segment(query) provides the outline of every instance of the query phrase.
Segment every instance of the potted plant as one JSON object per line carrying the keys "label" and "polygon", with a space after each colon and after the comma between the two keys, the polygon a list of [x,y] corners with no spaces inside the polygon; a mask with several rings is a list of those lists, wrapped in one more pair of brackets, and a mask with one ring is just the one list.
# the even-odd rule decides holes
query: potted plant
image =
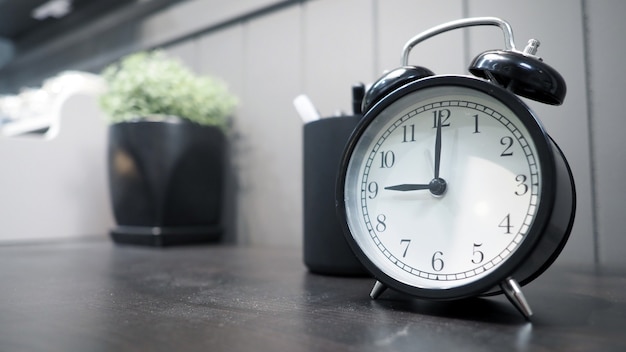
{"label": "potted plant", "polygon": [[100,105],[110,120],[108,153],[109,183],[113,212],[117,225],[111,232],[114,242],[163,246],[173,244],[186,244],[219,240],[221,233],[221,214],[226,145],[226,134],[236,101],[221,82],[208,76],[197,76],[180,62],[167,56],[160,51],[134,53],[104,69],[102,75],[109,88],[100,98]]}

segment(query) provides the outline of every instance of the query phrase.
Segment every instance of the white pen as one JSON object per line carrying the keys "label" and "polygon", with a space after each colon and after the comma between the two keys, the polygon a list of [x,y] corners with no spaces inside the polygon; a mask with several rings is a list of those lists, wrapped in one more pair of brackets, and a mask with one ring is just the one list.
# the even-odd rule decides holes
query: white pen
{"label": "white pen", "polygon": [[296,97],[293,102],[294,106],[304,123],[308,123],[309,122],[318,120],[321,118],[320,114],[311,101],[307,95],[301,94]]}

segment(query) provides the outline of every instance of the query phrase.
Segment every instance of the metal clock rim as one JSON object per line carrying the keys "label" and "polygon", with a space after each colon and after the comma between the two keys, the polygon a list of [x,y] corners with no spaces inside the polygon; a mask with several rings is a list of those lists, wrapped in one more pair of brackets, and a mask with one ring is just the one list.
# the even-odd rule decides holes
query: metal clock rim
{"label": "metal clock rim", "polygon": [[[398,88],[378,101],[362,118],[350,137],[341,160],[336,190],[336,202],[338,212],[347,242],[357,257],[376,279],[391,288],[417,297],[438,300],[458,299],[480,295],[492,289],[516,271],[532,253],[538,242],[540,235],[549,222],[556,195],[555,186],[555,162],[549,137],[541,123],[527,105],[516,96],[500,87],[487,81],[469,76],[451,75],[439,75],[416,80]],[[513,111],[528,130],[536,145],[538,154],[542,156],[539,160],[542,170],[542,198],[532,225],[520,246],[510,257],[491,273],[483,278],[468,284],[448,289],[431,289],[412,286],[394,279],[380,269],[365,255],[352,236],[347,223],[346,209],[344,196],[347,167],[357,142],[374,119],[386,108],[405,95],[426,88],[452,85],[474,89],[497,99]]]}

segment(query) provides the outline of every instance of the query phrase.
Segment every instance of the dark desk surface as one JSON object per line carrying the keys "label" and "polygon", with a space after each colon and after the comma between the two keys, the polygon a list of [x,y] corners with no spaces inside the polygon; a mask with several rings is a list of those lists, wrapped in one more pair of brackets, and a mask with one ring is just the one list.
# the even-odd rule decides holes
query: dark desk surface
{"label": "dark desk surface", "polygon": [[167,248],[122,247],[103,242],[90,242],[0,247],[0,351],[406,351],[496,351],[519,350],[546,351],[626,351],[626,271],[616,272],[556,266],[523,290],[535,312],[533,323],[527,323],[503,297],[479,299],[448,303],[419,301],[387,290],[378,301],[370,301],[368,294],[373,282],[367,278],[346,278],[319,276],[307,273],[298,250],[246,248],[211,246]]}

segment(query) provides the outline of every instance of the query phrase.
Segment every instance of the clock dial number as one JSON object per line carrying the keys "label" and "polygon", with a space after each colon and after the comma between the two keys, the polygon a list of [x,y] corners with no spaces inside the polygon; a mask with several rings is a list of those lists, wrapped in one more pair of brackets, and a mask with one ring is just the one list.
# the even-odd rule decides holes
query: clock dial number
{"label": "clock dial number", "polygon": [[473,246],[473,256],[472,263],[476,264],[480,264],[484,259],[484,253],[478,249],[482,246],[482,243],[478,244],[474,243]]}
{"label": "clock dial number", "polygon": [[411,240],[409,239],[401,239],[400,244],[405,246],[404,249],[402,257],[405,258],[409,247],[411,242]]}
{"label": "clock dial number", "polygon": [[377,220],[376,231],[380,232],[384,232],[385,231],[387,227],[386,222],[387,219],[385,215],[384,214],[380,214],[377,216]]}
{"label": "clock dial number", "polygon": [[506,136],[501,138],[500,143],[501,145],[505,146],[505,148],[503,152],[502,152],[500,156],[512,156],[513,154],[512,150],[511,149],[513,145],[513,138],[509,136]]}
{"label": "clock dial number", "polygon": [[380,168],[392,168],[395,162],[395,154],[391,151],[382,151],[379,153],[380,157]]}
{"label": "clock dial number", "polygon": [[434,110],[433,113],[433,128],[437,128],[439,119],[441,119],[441,127],[449,127],[451,122],[447,122],[451,116],[451,111],[448,109],[442,109],[440,110]]}
{"label": "clock dial number", "polygon": [[515,195],[519,196],[523,196],[524,195],[528,192],[529,188],[530,187],[526,184],[527,176],[522,174],[518,174],[520,175],[517,175],[515,180],[518,182],[518,188],[515,192]]}
{"label": "clock dial number", "polygon": [[444,266],[444,262],[442,258],[444,253],[440,251],[436,251],[432,257],[431,262],[432,267],[434,271],[439,272],[443,270]]}
{"label": "clock dial number", "polygon": [[409,142],[415,142],[415,126],[416,125],[412,124],[410,125],[406,125],[402,126],[403,130],[403,138],[402,142],[404,143]]}
{"label": "clock dial number", "polygon": [[378,194],[378,186],[377,182],[370,182],[368,185],[367,189],[369,194],[368,197],[370,199],[375,199]]}
{"label": "clock dial number", "polygon": [[479,129],[478,128],[478,116],[479,118],[478,114],[474,114],[476,115],[473,115],[474,119],[474,132],[472,133],[480,133]]}
{"label": "clock dial number", "polygon": [[498,227],[506,229],[505,230],[505,234],[511,234],[511,229],[513,226],[511,225],[510,218],[510,213],[505,216],[505,218],[499,223]]}

